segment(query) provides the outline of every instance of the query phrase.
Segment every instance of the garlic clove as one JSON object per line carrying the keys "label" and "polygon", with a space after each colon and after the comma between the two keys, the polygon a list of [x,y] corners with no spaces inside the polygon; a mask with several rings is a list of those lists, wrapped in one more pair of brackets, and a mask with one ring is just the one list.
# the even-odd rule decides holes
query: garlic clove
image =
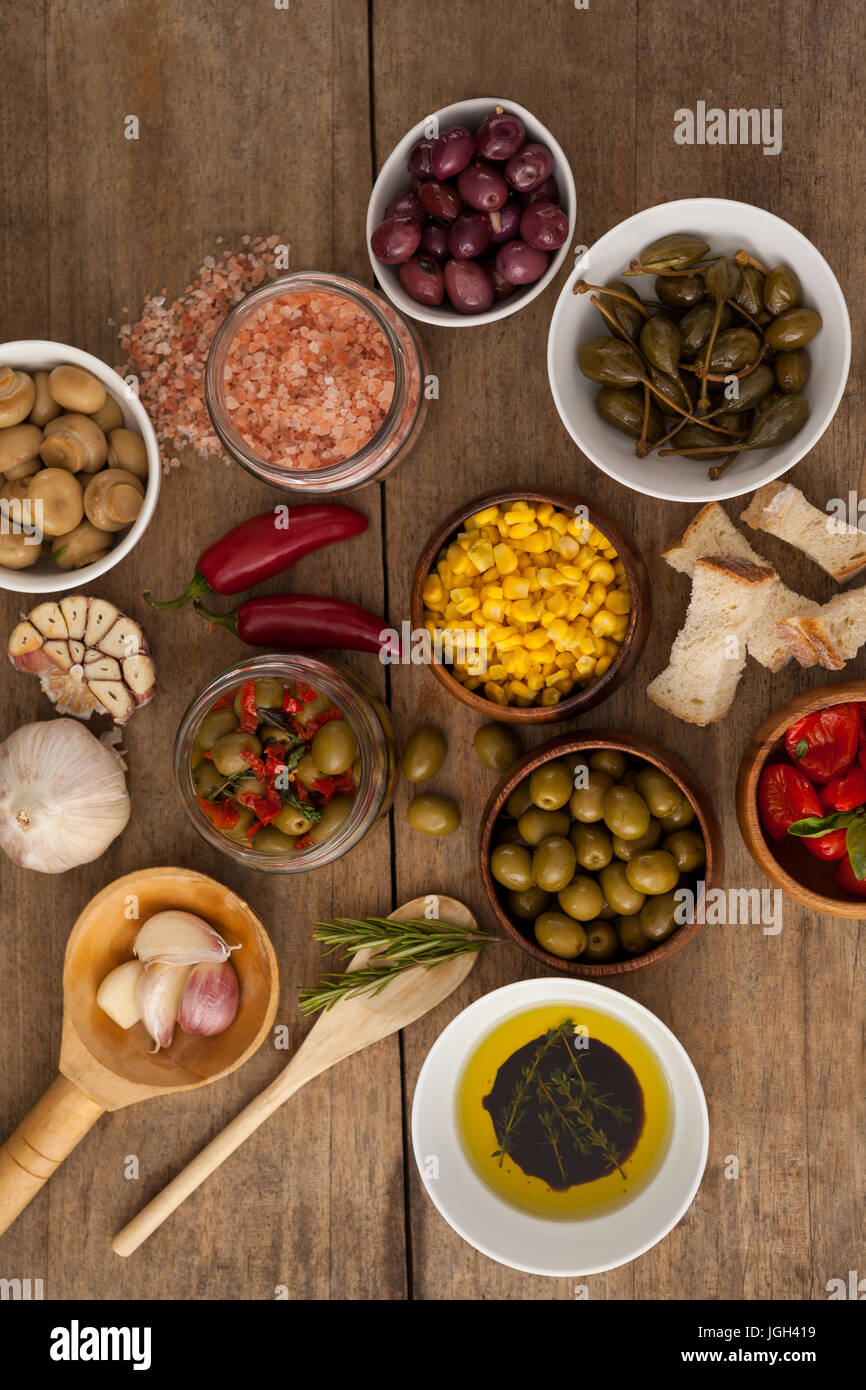
{"label": "garlic clove", "polygon": [[154,962],[190,966],[202,963],[221,963],[229,958],[230,948],[222,937],[202,918],[180,910],[170,909],[153,915],[139,930],[133,948],[135,955],[146,965]]}
{"label": "garlic clove", "polygon": [[102,599],[91,599],[90,603],[84,639],[86,646],[92,648],[98,646],[103,637],[110,629],[120,615],[118,609],[112,604]]}
{"label": "garlic clove", "polygon": [[70,639],[69,643],[69,647],[74,663],[81,665],[84,661],[86,653],[86,649],[82,641]]}
{"label": "garlic clove", "polygon": [[221,963],[198,964],[192,968],[186,981],[179,1005],[177,1024],[186,1033],[198,1036],[211,1037],[222,1033],[230,1027],[237,1015],[239,1004],[239,983],[237,973],[229,960]]}
{"label": "garlic clove", "polygon": [[155,688],[157,676],[155,664],[150,657],[143,655],[129,657],[123,661],[123,677],[126,683],[139,702],[145,702],[150,699]]}
{"label": "garlic clove", "polygon": [[180,1001],[191,967],[160,963],[155,963],[141,970],[137,985],[136,996],[141,1021],[154,1042],[153,1052],[170,1047],[173,1039]]}
{"label": "garlic clove", "polygon": [[117,681],[107,681],[95,680],[89,682],[89,687],[93,695],[105,708],[117,723],[125,723],[134,711],[135,707],[134,701],[129,691],[125,685]]}
{"label": "garlic clove", "polygon": [[74,663],[68,642],[60,639],[53,639],[46,642],[43,648],[45,655],[49,658],[53,665],[64,671],[69,671]]}
{"label": "garlic clove", "polygon": [[29,616],[30,621],[45,638],[68,638],[68,627],[64,616],[59,604],[51,602],[44,602],[33,609]]}
{"label": "garlic clove", "polygon": [[120,1028],[127,1030],[141,1019],[137,996],[138,982],[145,969],[139,960],[130,960],[113,969],[104,979],[97,992],[96,1001],[99,1006]]}
{"label": "garlic clove", "polygon": [[145,649],[145,645],[142,630],[138,623],[127,617],[121,615],[107,633],[98,643],[99,649],[108,655],[121,659],[136,656]]}
{"label": "garlic clove", "polygon": [[[31,671],[40,669],[38,663],[43,660],[41,652],[44,642],[43,636],[31,622],[25,620],[17,624],[10,635],[8,646],[8,651],[11,661],[22,670]],[[34,658],[37,664],[33,665]]]}
{"label": "garlic clove", "polygon": [[66,621],[69,638],[80,641],[84,638],[86,629],[88,609],[88,600],[83,595],[73,595],[60,600],[60,606]]}
{"label": "garlic clove", "polygon": [[122,675],[120,664],[114,658],[101,656],[98,651],[87,652],[84,662],[84,677],[89,683],[97,680],[116,681],[120,680]]}

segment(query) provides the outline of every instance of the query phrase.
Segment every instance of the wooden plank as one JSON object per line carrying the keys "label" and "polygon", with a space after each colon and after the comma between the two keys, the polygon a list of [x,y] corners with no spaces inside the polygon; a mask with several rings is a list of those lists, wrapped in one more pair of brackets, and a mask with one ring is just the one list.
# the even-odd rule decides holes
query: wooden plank
{"label": "wooden plank", "polygon": [[[290,6],[100,4],[95,0],[50,6],[44,35],[39,7],[4,23],[19,56],[7,104],[20,157],[3,165],[6,242],[2,260],[4,333],[52,337],[118,360],[114,323],[134,317],[145,293],[181,291],[221,235],[234,248],[243,233],[277,233],[292,245],[292,267],[362,271],[365,258],[347,208],[362,216],[370,180],[365,5],[359,0]],[[137,1256],[123,1263],[108,1249],[112,1235],[286,1060],[268,1044],[246,1069],[212,1089],[106,1117],[4,1239],[2,1273],[44,1278],[46,1298],[269,1298],[280,1285],[294,1298],[404,1296],[400,1046],[395,1038],[311,1086],[261,1130]],[[244,653],[234,638],[209,633],[191,613],[153,615],[140,597],[145,586],[176,592],[186,583],[199,550],[229,525],[279,500],[237,467],[188,456],[165,482],[156,520],[133,555],[101,583],[98,591],[145,622],[164,675],[157,698],[127,730],[134,817],[124,836],[95,864],[54,880],[3,867],[3,960],[8,987],[0,1017],[4,1050],[2,1127],[10,1130],[49,1080],[57,1060],[62,948],[78,908],[104,883],[143,864],[183,863],[210,873],[247,897],[273,933],[284,981],[278,1021],[289,1026],[294,1047],[306,1030],[296,1007],[296,989],[320,968],[310,923],[334,912],[389,911],[389,826],[383,822],[356,853],[317,875],[282,880],[239,870],[200,842],[178,808],[172,773],[172,742],[181,713],[202,682]],[[372,489],[358,499],[371,521],[369,532],[348,546],[308,558],[281,586],[340,593],[381,611],[383,588],[378,496]],[[2,680],[3,731],[51,712],[36,683],[10,673]],[[33,64],[46,63],[45,106],[33,99]],[[17,617],[22,602],[7,594],[0,606],[3,633]],[[381,667],[363,655],[352,663],[384,690]],[[362,1142],[373,1106],[382,1128],[376,1144]],[[123,139],[124,116],[139,116],[140,139]],[[126,1156],[140,1159],[140,1180],[124,1181]]]}

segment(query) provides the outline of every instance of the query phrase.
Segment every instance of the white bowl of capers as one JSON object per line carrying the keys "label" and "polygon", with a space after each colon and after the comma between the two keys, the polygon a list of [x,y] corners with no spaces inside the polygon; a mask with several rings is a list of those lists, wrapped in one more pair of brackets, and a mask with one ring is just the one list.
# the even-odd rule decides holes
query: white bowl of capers
{"label": "white bowl of capers", "polygon": [[85,586],[118,564],[138,542],[155,511],[160,485],[160,454],[155,432],[134,390],[112,369],[90,353],[68,345],[44,340],[21,340],[0,345],[0,588],[23,593],[52,593]]}

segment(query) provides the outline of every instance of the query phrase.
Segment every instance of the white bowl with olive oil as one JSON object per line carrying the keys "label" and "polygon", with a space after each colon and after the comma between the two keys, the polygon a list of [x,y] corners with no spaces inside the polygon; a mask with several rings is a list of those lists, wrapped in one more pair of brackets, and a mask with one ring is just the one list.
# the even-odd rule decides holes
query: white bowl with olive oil
{"label": "white bowl with olive oil", "polygon": [[655,1015],[634,1000],[604,986],[585,980],[535,979],[504,986],[470,1005],[443,1031],[426,1058],[415,1091],[412,1118],[413,1150],[425,1186],[436,1208],[461,1237],[488,1257],[523,1272],[554,1277],[582,1277],[624,1265],[657,1244],[681,1220],[697,1193],[705,1167],[709,1135],[706,1103],[697,1072],[679,1041]]}

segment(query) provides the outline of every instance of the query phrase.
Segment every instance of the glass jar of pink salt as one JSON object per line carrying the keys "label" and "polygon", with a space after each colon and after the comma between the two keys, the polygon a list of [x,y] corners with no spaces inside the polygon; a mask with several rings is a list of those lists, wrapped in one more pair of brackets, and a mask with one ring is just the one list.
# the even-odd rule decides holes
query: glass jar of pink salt
{"label": "glass jar of pink salt", "polygon": [[422,349],[410,325],[386,300],[360,282],[324,272],[304,272],[285,275],[258,287],[231,310],[215,335],[208,358],[205,381],[206,402],[215,429],[226,451],[250,472],[278,488],[321,494],[355,489],[384,476],[413,448],[423,426],[427,408]]}

